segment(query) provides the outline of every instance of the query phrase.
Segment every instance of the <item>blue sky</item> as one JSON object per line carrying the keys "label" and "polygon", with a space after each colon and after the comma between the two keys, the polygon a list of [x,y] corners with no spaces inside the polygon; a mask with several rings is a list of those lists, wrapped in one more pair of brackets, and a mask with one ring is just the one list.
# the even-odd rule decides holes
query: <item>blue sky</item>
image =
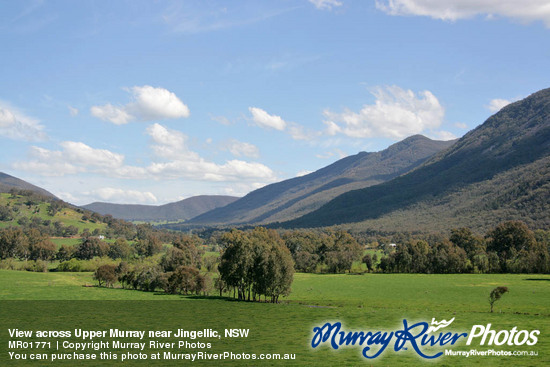
{"label": "blue sky", "polygon": [[508,103],[549,86],[550,44],[550,10],[547,0],[502,1],[416,0],[145,1],[1,1],[0,6],[0,170],[33,183],[76,205],[99,201],[158,205],[201,194],[244,195],[255,188],[317,170],[345,156],[364,151],[378,151],[410,135],[422,134],[435,139],[459,138]]}

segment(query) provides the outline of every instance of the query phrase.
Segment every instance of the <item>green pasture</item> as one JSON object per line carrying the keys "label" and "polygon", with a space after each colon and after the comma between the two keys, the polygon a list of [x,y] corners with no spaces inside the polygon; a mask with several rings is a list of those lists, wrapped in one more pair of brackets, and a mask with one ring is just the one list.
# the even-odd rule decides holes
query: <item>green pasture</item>
{"label": "green pasture", "polygon": [[[14,362],[7,359],[8,328],[31,330],[71,330],[78,328],[89,330],[107,330],[114,328],[129,330],[199,330],[210,328],[223,333],[225,328],[250,328],[250,337],[246,339],[202,339],[213,344],[210,352],[296,353],[296,360],[289,362],[222,361],[221,364],[252,365],[401,366],[435,365],[440,366],[547,366],[550,362],[550,275],[442,275],[386,274],[341,275],[296,274],[292,294],[280,304],[237,302],[228,298],[170,295],[159,293],[89,287],[95,283],[89,273],[33,273],[2,270],[0,274],[0,318],[2,325],[0,345],[0,362],[4,365],[47,365],[39,362]],[[403,318],[411,322],[450,319],[454,317],[456,321],[447,329],[454,332],[470,332],[473,325],[491,324],[493,330],[540,330],[539,342],[534,346],[466,346],[464,342],[448,348],[455,350],[522,350],[538,352],[538,356],[512,357],[441,357],[429,363],[421,359],[411,350],[396,352],[389,348],[376,360],[367,360],[361,356],[361,347],[345,347],[335,351],[325,346],[313,350],[310,346],[313,326],[321,326],[328,321],[341,321],[346,330],[387,331],[403,328]],[[488,294],[495,286],[507,286],[510,291],[495,305],[495,313],[489,313]],[[92,363],[78,362],[83,366],[122,365],[121,361],[103,360]],[[158,366],[184,365],[191,362],[161,360]],[[144,361],[132,361],[129,365],[156,365],[151,359]],[[54,364],[75,365],[74,360]],[[162,350],[147,349],[147,353],[152,354]],[[426,351],[443,351],[447,346]],[[128,350],[113,350],[120,354]],[[201,361],[206,366],[213,362]]]}
{"label": "green pasture", "polygon": [[53,237],[49,239],[57,245],[58,249],[59,248],[63,245],[71,247],[79,245],[82,241],[82,239],[80,238],[67,238],[57,237]]}
{"label": "green pasture", "polygon": [[0,205],[16,207],[17,211],[11,221],[0,222],[0,228],[3,228],[11,226],[17,226],[17,220],[22,217],[26,217],[30,220],[35,217],[40,218],[42,221],[49,220],[53,222],[58,221],[67,227],[71,225],[77,227],[81,234],[85,228],[92,232],[96,229],[103,230],[108,226],[104,223],[97,223],[82,220],[82,214],[70,208],[63,208],[53,216],[49,215],[48,212],[49,204],[45,202],[39,202],[28,205],[26,204],[27,200],[25,197],[19,196],[14,197],[10,194],[6,193],[0,193]]}

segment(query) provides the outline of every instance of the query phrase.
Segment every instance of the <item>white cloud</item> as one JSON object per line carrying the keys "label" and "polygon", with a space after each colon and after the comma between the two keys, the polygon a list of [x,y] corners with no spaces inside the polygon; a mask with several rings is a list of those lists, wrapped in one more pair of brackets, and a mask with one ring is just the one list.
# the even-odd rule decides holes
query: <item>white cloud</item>
{"label": "white cloud", "polygon": [[159,202],[156,197],[153,193],[149,192],[145,192],[134,190],[125,190],[116,188],[108,187],[103,187],[105,188],[100,188],[84,193],[84,195],[94,198],[97,198],[102,201],[122,203],[129,203],[152,204]]}
{"label": "white cloud", "polygon": [[67,141],[61,143],[62,150],[54,151],[34,146],[30,148],[31,160],[26,162],[18,162],[14,163],[14,168],[42,174],[48,176],[63,176],[69,174],[75,174],[81,172],[95,171],[104,172],[114,172],[123,166],[124,156],[104,149],[95,149],[81,142],[75,142]]}
{"label": "white cloud", "polygon": [[318,9],[325,10],[332,10],[333,7],[339,7],[343,5],[343,1],[331,0],[307,0],[311,3]]}
{"label": "white cloud", "polygon": [[377,0],[376,3],[377,8],[391,15],[413,15],[426,16],[438,19],[452,21],[469,18],[479,15],[485,15],[489,18],[496,16],[503,16],[518,20],[522,22],[542,21],[550,28],[550,7],[547,0],[524,0],[520,1],[514,0],[449,0],[445,1],[439,0]]}
{"label": "white cloud", "polygon": [[266,166],[260,163],[237,160],[232,160],[228,161],[223,164],[218,164],[214,162],[208,161],[195,152],[191,151],[186,144],[187,137],[181,132],[169,129],[159,124],[154,124],[147,129],[147,132],[151,137],[154,143],[152,149],[154,153],[160,160],[153,163],[146,168],[153,178],[165,178],[169,179],[184,178],[199,181],[254,181],[273,182],[276,178],[274,172]]}
{"label": "white cloud", "polygon": [[95,149],[81,142],[75,142],[67,141],[60,144],[63,148],[63,153],[62,151],[63,158],[72,163],[84,166],[90,166],[107,169],[112,169],[121,167],[124,161],[124,156],[104,149]]}
{"label": "white cloud", "polygon": [[489,105],[486,106],[487,109],[493,113],[495,113],[499,111],[504,107],[511,103],[512,103],[512,101],[504,99],[492,99],[489,104]]}
{"label": "white cloud", "polygon": [[146,129],[146,133],[151,137],[154,144],[151,147],[155,155],[159,157],[170,159],[191,158],[195,159],[199,156],[194,153],[189,151],[186,146],[187,136],[180,132],[175,130],[170,130],[159,124],[155,123]]}
{"label": "white cloud", "polygon": [[129,122],[135,118],[129,114],[124,107],[121,108],[108,104],[101,106],[92,106],[90,110],[91,114],[96,117],[104,121],[109,121],[117,125],[125,124]]}
{"label": "white cloud", "polygon": [[129,105],[130,110],[142,120],[149,121],[157,119],[173,119],[183,117],[188,117],[190,114],[189,109],[174,93],[162,88],[156,88],[149,86],[145,86],[141,87],[135,87],[131,89],[136,101]]}
{"label": "white cloud", "polygon": [[294,122],[288,122],[284,120],[279,116],[275,115],[271,115],[261,108],[253,107],[249,107],[249,110],[252,115],[252,119],[257,126],[270,129],[275,129],[281,131],[285,131],[295,140],[310,140],[319,135],[321,133],[307,130],[301,125]]}
{"label": "white cloud", "polygon": [[458,122],[457,122],[453,125],[456,127],[462,129],[468,129],[468,125],[464,123]]}
{"label": "white cloud", "polygon": [[19,110],[4,102],[0,101],[0,135],[14,140],[33,141],[46,140],[46,134],[43,132],[44,126],[40,124],[39,120],[28,116]]}
{"label": "white cloud", "polygon": [[282,131],[286,128],[287,124],[280,116],[268,114],[265,110],[255,107],[249,107],[249,110],[252,115],[254,121],[258,126],[263,127],[272,128],[277,130]]}
{"label": "white cloud", "polygon": [[184,118],[190,115],[189,109],[174,93],[162,88],[158,88],[146,85],[141,87],[137,86],[126,90],[132,94],[132,101],[126,105],[118,107],[108,103],[102,106],[92,106],[90,110],[92,115],[105,121],[109,121],[118,125],[137,120],[144,121],[150,121],[160,119],[169,119]]}
{"label": "white cloud", "polygon": [[[93,148],[81,142],[62,141],[59,150],[50,150],[35,146],[30,149],[31,160],[12,164],[14,168],[36,173],[47,176],[62,176],[83,173],[93,173],[105,177],[128,179],[154,180],[185,179],[192,181],[230,182],[255,183],[264,184],[276,181],[276,175],[269,167],[257,162],[248,162],[241,160],[229,160],[222,164],[206,160],[197,153],[189,149],[186,143],[187,137],[181,132],[169,129],[159,124],[153,124],[147,128],[146,132],[151,138],[152,163],[142,166],[134,166],[126,165],[124,155],[112,152],[108,150]],[[251,154],[254,150],[252,145],[241,147],[242,151]]]}
{"label": "white cloud", "polygon": [[376,98],[375,104],[364,105],[358,113],[347,109],[340,113],[334,113],[328,110],[324,110],[326,131],[328,135],[342,134],[356,138],[383,137],[394,139],[402,139],[411,135],[434,130],[441,125],[444,115],[444,109],[434,95],[429,91],[424,91],[417,94],[410,90],[405,90],[396,86],[380,87],[374,89],[372,93]]}
{"label": "white cloud", "polygon": [[245,142],[241,142],[232,138],[231,140],[227,142],[223,148],[228,151],[235,156],[239,157],[243,156],[253,158],[258,158],[260,156],[258,147],[253,144]]}

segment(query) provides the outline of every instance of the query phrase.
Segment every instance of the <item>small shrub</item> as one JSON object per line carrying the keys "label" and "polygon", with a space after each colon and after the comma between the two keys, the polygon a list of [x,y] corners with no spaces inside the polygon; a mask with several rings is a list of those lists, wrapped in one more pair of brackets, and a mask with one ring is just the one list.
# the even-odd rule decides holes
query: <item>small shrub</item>
{"label": "small shrub", "polygon": [[30,260],[32,261],[27,261],[24,266],[25,271],[40,272],[47,272],[47,263],[41,260]]}
{"label": "small shrub", "polygon": [[57,268],[57,271],[64,272],[79,272],[83,271],[82,261],[73,258],[73,259],[66,261],[60,263]]}
{"label": "small shrub", "polygon": [[494,303],[500,299],[504,293],[508,292],[508,288],[506,287],[497,287],[491,291],[489,298],[490,307],[490,311],[492,314],[493,310]]}

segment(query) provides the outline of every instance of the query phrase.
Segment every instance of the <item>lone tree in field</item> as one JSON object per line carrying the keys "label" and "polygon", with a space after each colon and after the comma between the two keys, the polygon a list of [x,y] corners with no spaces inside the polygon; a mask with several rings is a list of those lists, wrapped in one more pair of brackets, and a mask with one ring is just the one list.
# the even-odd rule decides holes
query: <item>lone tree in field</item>
{"label": "lone tree in field", "polygon": [[490,307],[490,311],[492,314],[493,310],[494,303],[500,299],[504,293],[508,292],[508,288],[506,287],[497,287],[491,291],[489,298]]}

